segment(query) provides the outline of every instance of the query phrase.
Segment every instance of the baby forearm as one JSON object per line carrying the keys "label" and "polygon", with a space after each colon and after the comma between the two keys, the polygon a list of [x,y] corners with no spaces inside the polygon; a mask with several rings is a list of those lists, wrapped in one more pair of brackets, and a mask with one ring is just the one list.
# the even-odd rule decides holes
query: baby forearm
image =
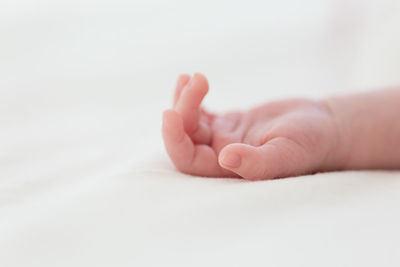
{"label": "baby forearm", "polygon": [[343,161],[342,165],[344,169],[396,169],[400,168],[400,89],[380,91],[330,99],[326,102],[330,108],[336,120],[341,137],[340,151],[339,153]]}

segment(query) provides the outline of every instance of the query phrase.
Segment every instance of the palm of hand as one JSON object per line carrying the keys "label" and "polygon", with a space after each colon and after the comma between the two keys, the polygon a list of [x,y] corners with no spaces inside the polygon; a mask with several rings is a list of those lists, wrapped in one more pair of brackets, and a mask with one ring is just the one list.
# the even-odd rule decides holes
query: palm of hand
{"label": "palm of hand", "polygon": [[196,74],[191,78],[187,75],[181,75],[178,80],[174,101],[174,109],[165,111],[163,118],[163,138],[168,153],[178,170],[192,175],[222,177],[241,177],[251,180],[269,179],[283,177],[293,176],[337,168],[337,159],[335,150],[339,141],[339,135],[333,119],[328,109],[319,102],[300,99],[272,102],[245,112],[234,112],[222,115],[210,114],[200,107],[201,102],[208,91],[208,84],[206,78],[200,74]]}

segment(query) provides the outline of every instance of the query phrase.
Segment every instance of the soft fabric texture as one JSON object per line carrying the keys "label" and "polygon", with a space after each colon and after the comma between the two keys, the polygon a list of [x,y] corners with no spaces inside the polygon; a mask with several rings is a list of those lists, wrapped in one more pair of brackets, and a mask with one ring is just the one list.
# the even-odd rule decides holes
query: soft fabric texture
{"label": "soft fabric texture", "polygon": [[5,0],[0,5],[0,266],[400,266],[400,173],[395,171],[362,171],[326,173],[271,181],[249,182],[238,179],[205,178],[188,176],[177,172],[164,151],[160,131],[162,110],[171,105],[175,78],[181,72],[204,72],[209,78],[211,88],[205,104],[212,110],[222,112],[232,109],[244,109],[265,101],[294,96],[319,97],[400,85],[400,26],[400,6],[398,1],[373,1],[367,5],[362,0],[300,1],[182,1],[23,1]]}

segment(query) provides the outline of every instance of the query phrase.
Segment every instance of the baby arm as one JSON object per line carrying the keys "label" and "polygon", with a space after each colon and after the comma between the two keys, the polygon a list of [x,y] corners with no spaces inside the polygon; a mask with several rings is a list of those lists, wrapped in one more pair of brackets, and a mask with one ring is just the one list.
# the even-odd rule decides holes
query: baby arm
{"label": "baby arm", "polygon": [[390,90],[384,90],[328,99],[325,103],[331,110],[334,118],[337,122],[339,126],[343,150],[348,150],[345,154],[343,169],[400,169],[400,89],[394,89]]}

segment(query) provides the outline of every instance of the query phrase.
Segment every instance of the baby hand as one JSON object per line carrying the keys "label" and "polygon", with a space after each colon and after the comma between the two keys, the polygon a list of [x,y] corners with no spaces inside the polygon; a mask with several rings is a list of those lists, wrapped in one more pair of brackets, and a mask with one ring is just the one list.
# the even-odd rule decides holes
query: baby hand
{"label": "baby hand", "polygon": [[188,75],[181,75],[178,79],[173,108],[164,112],[162,133],[166,149],[177,169],[184,173],[201,176],[224,177],[242,177],[249,180],[258,180],[294,176],[322,171],[332,170],[341,168],[340,136],[338,128],[328,107],[321,102],[303,99],[293,99],[268,103],[245,112],[232,112],[220,115],[207,112],[201,107],[201,103],[208,91],[208,81],[202,74],[195,73],[192,78]]}

